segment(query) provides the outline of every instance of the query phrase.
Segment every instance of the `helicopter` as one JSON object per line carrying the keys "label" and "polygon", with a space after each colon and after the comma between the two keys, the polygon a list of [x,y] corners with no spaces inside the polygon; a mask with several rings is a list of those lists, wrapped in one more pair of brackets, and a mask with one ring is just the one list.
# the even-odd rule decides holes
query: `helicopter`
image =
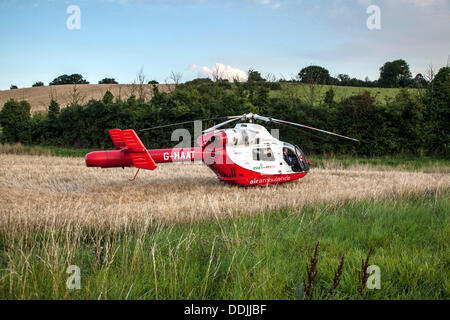
{"label": "helicopter", "polygon": [[[85,158],[87,167],[115,168],[120,167],[136,167],[137,171],[132,181],[136,179],[140,169],[153,170],[157,168],[157,163],[183,162],[202,161],[214,172],[218,180],[241,186],[262,186],[283,183],[297,180],[304,177],[309,171],[311,164],[299,147],[279,140],[270,134],[264,126],[254,123],[255,120],[276,123],[308,129],[358,142],[358,140],[346,136],[301,124],[248,113],[237,116],[229,116],[205,120],[214,120],[221,119],[225,121],[203,131],[196,141],[200,147],[186,148],[157,149],[147,150],[133,129],[112,129],[108,131],[116,150],[89,152]],[[155,129],[188,123],[192,121],[185,122],[143,129],[141,131]],[[237,122],[233,128],[220,129],[233,122]]]}

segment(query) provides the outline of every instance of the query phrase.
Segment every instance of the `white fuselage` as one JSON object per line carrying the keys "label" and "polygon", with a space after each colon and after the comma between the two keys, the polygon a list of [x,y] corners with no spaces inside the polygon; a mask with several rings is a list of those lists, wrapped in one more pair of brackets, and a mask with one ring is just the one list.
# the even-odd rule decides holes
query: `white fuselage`
{"label": "white fuselage", "polygon": [[249,123],[239,123],[232,129],[223,129],[227,137],[227,143],[226,148],[228,157],[236,164],[246,169],[258,172],[264,175],[281,174],[288,174],[293,173],[292,168],[283,160],[283,149],[286,145],[270,134],[265,127],[257,124]]}

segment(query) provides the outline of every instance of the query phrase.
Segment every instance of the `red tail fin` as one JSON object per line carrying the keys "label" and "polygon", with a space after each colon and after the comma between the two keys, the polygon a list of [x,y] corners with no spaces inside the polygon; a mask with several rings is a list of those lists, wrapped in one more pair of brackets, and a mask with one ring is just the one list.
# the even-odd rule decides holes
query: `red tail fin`
{"label": "red tail fin", "polygon": [[120,150],[121,149],[126,148],[126,145],[122,138],[121,133],[122,130],[118,129],[110,129],[109,132],[111,138],[116,149]]}

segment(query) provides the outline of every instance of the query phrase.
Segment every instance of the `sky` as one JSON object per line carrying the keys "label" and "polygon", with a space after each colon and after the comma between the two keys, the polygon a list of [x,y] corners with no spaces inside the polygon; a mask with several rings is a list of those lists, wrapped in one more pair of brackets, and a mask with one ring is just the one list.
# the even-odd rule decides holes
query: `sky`
{"label": "sky", "polygon": [[[0,90],[7,90],[13,84],[19,87],[30,87],[34,82],[41,81],[47,84],[61,74],[81,73],[91,84],[110,76],[121,83],[132,83],[141,67],[148,80],[170,82],[170,72],[182,73],[182,81],[211,75],[215,67],[219,67],[224,77],[245,79],[248,69],[260,71],[263,76],[271,75],[276,78],[292,79],[304,66],[319,65],[327,68],[332,76],[342,73],[362,79],[378,80],[380,67],[387,61],[405,59],[409,64],[413,75],[426,72],[430,65],[437,69],[448,64],[450,52],[450,0],[202,0],[0,0]],[[368,29],[367,20],[373,18],[374,11],[367,11],[373,4],[379,8],[379,29]],[[74,4],[80,12],[69,10]]]}

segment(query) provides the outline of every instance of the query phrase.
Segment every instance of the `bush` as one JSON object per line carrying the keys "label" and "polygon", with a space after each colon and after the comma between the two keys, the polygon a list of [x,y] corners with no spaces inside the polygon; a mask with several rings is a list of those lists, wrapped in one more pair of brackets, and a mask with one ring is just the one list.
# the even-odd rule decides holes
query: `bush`
{"label": "bush", "polygon": [[430,85],[429,85],[425,100],[427,107],[427,118],[431,123],[432,129],[431,149],[436,152],[450,158],[450,67],[445,67],[440,69]]}
{"label": "bush", "polygon": [[102,84],[118,84],[118,82],[113,78],[105,78],[101,80],[97,83]]}
{"label": "bush", "polygon": [[70,75],[64,74],[54,79],[49,85],[57,85],[76,84],[89,84],[89,82],[83,79],[83,76],[79,74],[74,74]]}
{"label": "bush", "polygon": [[[449,70],[445,69],[440,71],[430,88],[424,101],[406,90],[401,90],[395,98],[386,105],[376,104],[374,97],[368,92],[352,96],[339,102],[334,101],[331,88],[326,95],[325,104],[312,106],[307,104],[291,90],[282,90],[274,98],[270,97],[269,82],[231,83],[224,81],[213,82],[209,79],[197,79],[181,84],[171,94],[162,92],[154,85],[152,99],[148,102],[139,101],[132,95],[126,100],[114,100],[114,96],[108,90],[100,101],[92,100],[86,104],[70,106],[60,111],[57,103],[52,100],[47,114],[30,116],[29,103],[9,100],[0,113],[0,124],[3,129],[3,141],[53,145],[64,147],[95,148],[111,148],[112,144],[108,135],[108,128],[133,128],[137,130],[172,123],[230,115],[237,115],[251,112],[299,123],[349,136],[361,140],[356,143],[308,130],[264,123],[268,129],[279,128],[281,140],[301,146],[306,153],[342,153],[372,156],[403,154],[421,154],[435,152],[445,153],[448,149],[449,107]],[[160,129],[143,133],[141,138],[148,148],[172,147],[171,130]],[[213,126],[214,122],[203,123],[204,128]]]}
{"label": "bush", "polygon": [[30,136],[28,131],[30,122],[31,115],[30,113],[31,107],[29,103],[25,101],[18,102],[12,99],[5,103],[3,108],[0,112],[0,125],[3,131],[2,134],[2,140],[6,142],[30,142]]}
{"label": "bush", "polygon": [[44,86],[44,83],[40,81],[38,82],[33,83],[32,87],[39,87]]}

